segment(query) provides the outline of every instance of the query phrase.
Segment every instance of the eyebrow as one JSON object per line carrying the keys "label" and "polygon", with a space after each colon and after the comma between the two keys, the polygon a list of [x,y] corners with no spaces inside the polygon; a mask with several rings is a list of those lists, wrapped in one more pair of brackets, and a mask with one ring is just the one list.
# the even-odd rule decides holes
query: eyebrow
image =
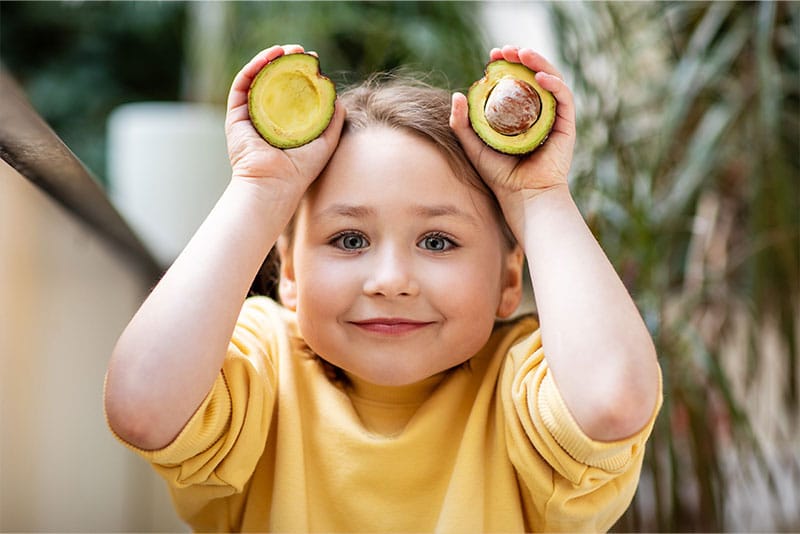
{"label": "eyebrow", "polygon": [[333,204],[317,215],[320,217],[336,217],[363,218],[373,216],[377,214],[377,210],[374,208],[366,206],[343,204]]}
{"label": "eyebrow", "polygon": [[[436,205],[416,205],[412,207],[412,212],[414,216],[422,218],[453,217],[461,219],[475,226],[480,226],[479,221],[471,214],[466,212],[451,204],[440,204]],[[317,215],[322,218],[339,217],[344,217],[358,219],[372,217],[378,214],[378,209],[369,206],[355,205],[337,203],[330,206]]]}
{"label": "eyebrow", "polygon": [[415,215],[426,218],[447,217],[453,217],[463,219],[467,222],[476,226],[480,225],[473,215],[466,212],[451,204],[443,204],[441,205],[434,205],[430,206],[426,205],[419,205],[414,207],[414,211]]}

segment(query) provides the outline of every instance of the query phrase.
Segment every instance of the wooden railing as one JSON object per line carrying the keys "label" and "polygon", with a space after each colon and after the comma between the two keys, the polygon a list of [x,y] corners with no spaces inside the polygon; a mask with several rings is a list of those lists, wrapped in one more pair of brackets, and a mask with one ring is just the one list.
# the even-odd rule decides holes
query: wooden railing
{"label": "wooden railing", "polygon": [[129,226],[110,201],[105,191],[91,173],[48,125],[31,105],[24,93],[6,70],[0,66],[0,157],[96,233],[109,245],[127,257],[146,283],[154,282],[160,275],[162,270],[155,258]]}

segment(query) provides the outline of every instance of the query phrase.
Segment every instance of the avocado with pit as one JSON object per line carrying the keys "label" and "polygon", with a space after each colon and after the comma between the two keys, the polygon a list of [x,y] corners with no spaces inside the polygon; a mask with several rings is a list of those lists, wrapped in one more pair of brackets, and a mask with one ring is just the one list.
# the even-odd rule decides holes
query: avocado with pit
{"label": "avocado with pit", "polygon": [[252,82],[248,97],[248,106],[251,122],[262,137],[273,146],[283,149],[298,147],[310,142],[322,134],[332,119],[336,96],[335,84],[320,72],[318,57],[305,53],[295,53],[280,56],[263,67]]}
{"label": "avocado with pit", "polygon": [[545,142],[555,121],[556,113],[556,101],[552,93],[542,88],[535,80],[535,72],[523,65],[502,60],[495,60],[486,66],[484,77],[472,84],[467,95],[470,125],[485,144],[502,153],[514,155],[523,155],[533,151]]}

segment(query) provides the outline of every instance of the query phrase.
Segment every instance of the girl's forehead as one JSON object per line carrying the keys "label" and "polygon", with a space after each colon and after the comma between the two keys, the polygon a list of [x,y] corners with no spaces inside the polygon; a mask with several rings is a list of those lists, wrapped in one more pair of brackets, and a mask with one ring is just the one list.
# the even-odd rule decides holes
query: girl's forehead
{"label": "girl's forehead", "polygon": [[313,205],[347,198],[356,201],[389,203],[416,198],[419,202],[446,199],[451,202],[475,204],[478,199],[485,196],[461,177],[457,176],[443,151],[431,141],[408,131],[380,126],[375,126],[349,132],[341,138],[339,146],[322,174],[312,186],[306,196]]}

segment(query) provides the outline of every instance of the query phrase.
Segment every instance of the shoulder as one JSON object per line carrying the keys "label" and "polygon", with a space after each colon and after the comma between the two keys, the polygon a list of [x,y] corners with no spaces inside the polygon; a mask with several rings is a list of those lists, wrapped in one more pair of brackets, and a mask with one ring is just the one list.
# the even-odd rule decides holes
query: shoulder
{"label": "shoulder", "polygon": [[246,322],[249,320],[262,321],[268,321],[275,324],[283,323],[288,324],[295,322],[295,314],[271,298],[264,296],[254,296],[246,299],[242,307],[239,318],[239,323]]}
{"label": "shoulder", "polygon": [[468,368],[472,371],[472,376],[482,376],[481,380],[488,381],[495,387],[503,388],[504,376],[513,371],[517,366],[512,355],[520,351],[520,346],[525,347],[531,344],[533,348],[522,351],[530,353],[541,346],[538,318],[534,315],[528,314],[508,320],[496,321],[489,338],[481,350],[469,360]]}
{"label": "shoulder", "polygon": [[501,346],[508,345],[510,347],[523,340],[532,334],[537,333],[539,329],[539,323],[538,316],[534,314],[526,314],[507,320],[496,320],[489,342]]}
{"label": "shoulder", "polygon": [[240,370],[252,368],[269,382],[277,380],[277,373],[281,361],[291,357],[299,348],[299,336],[294,313],[268,297],[250,297],[244,302],[229,342],[228,351],[222,370],[227,380],[232,381],[233,374],[240,374]]}
{"label": "shoulder", "polygon": [[289,338],[297,335],[297,325],[294,313],[268,297],[259,296],[247,298],[243,305],[235,326],[231,341],[233,345],[243,350],[255,345],[278,342],[284,338]]}
{"label": "shoulder", "polygon": [[539,333],[539,324],[538,317],[532,314],[527,314],[510,320],[496,321],[490,337],[482,351],[483,355],[488,358],[506,360],[512,349],[516,352],[519,345],[527,346],[532,345],[529,349],[535,350],[541,347],[541,337]]}

